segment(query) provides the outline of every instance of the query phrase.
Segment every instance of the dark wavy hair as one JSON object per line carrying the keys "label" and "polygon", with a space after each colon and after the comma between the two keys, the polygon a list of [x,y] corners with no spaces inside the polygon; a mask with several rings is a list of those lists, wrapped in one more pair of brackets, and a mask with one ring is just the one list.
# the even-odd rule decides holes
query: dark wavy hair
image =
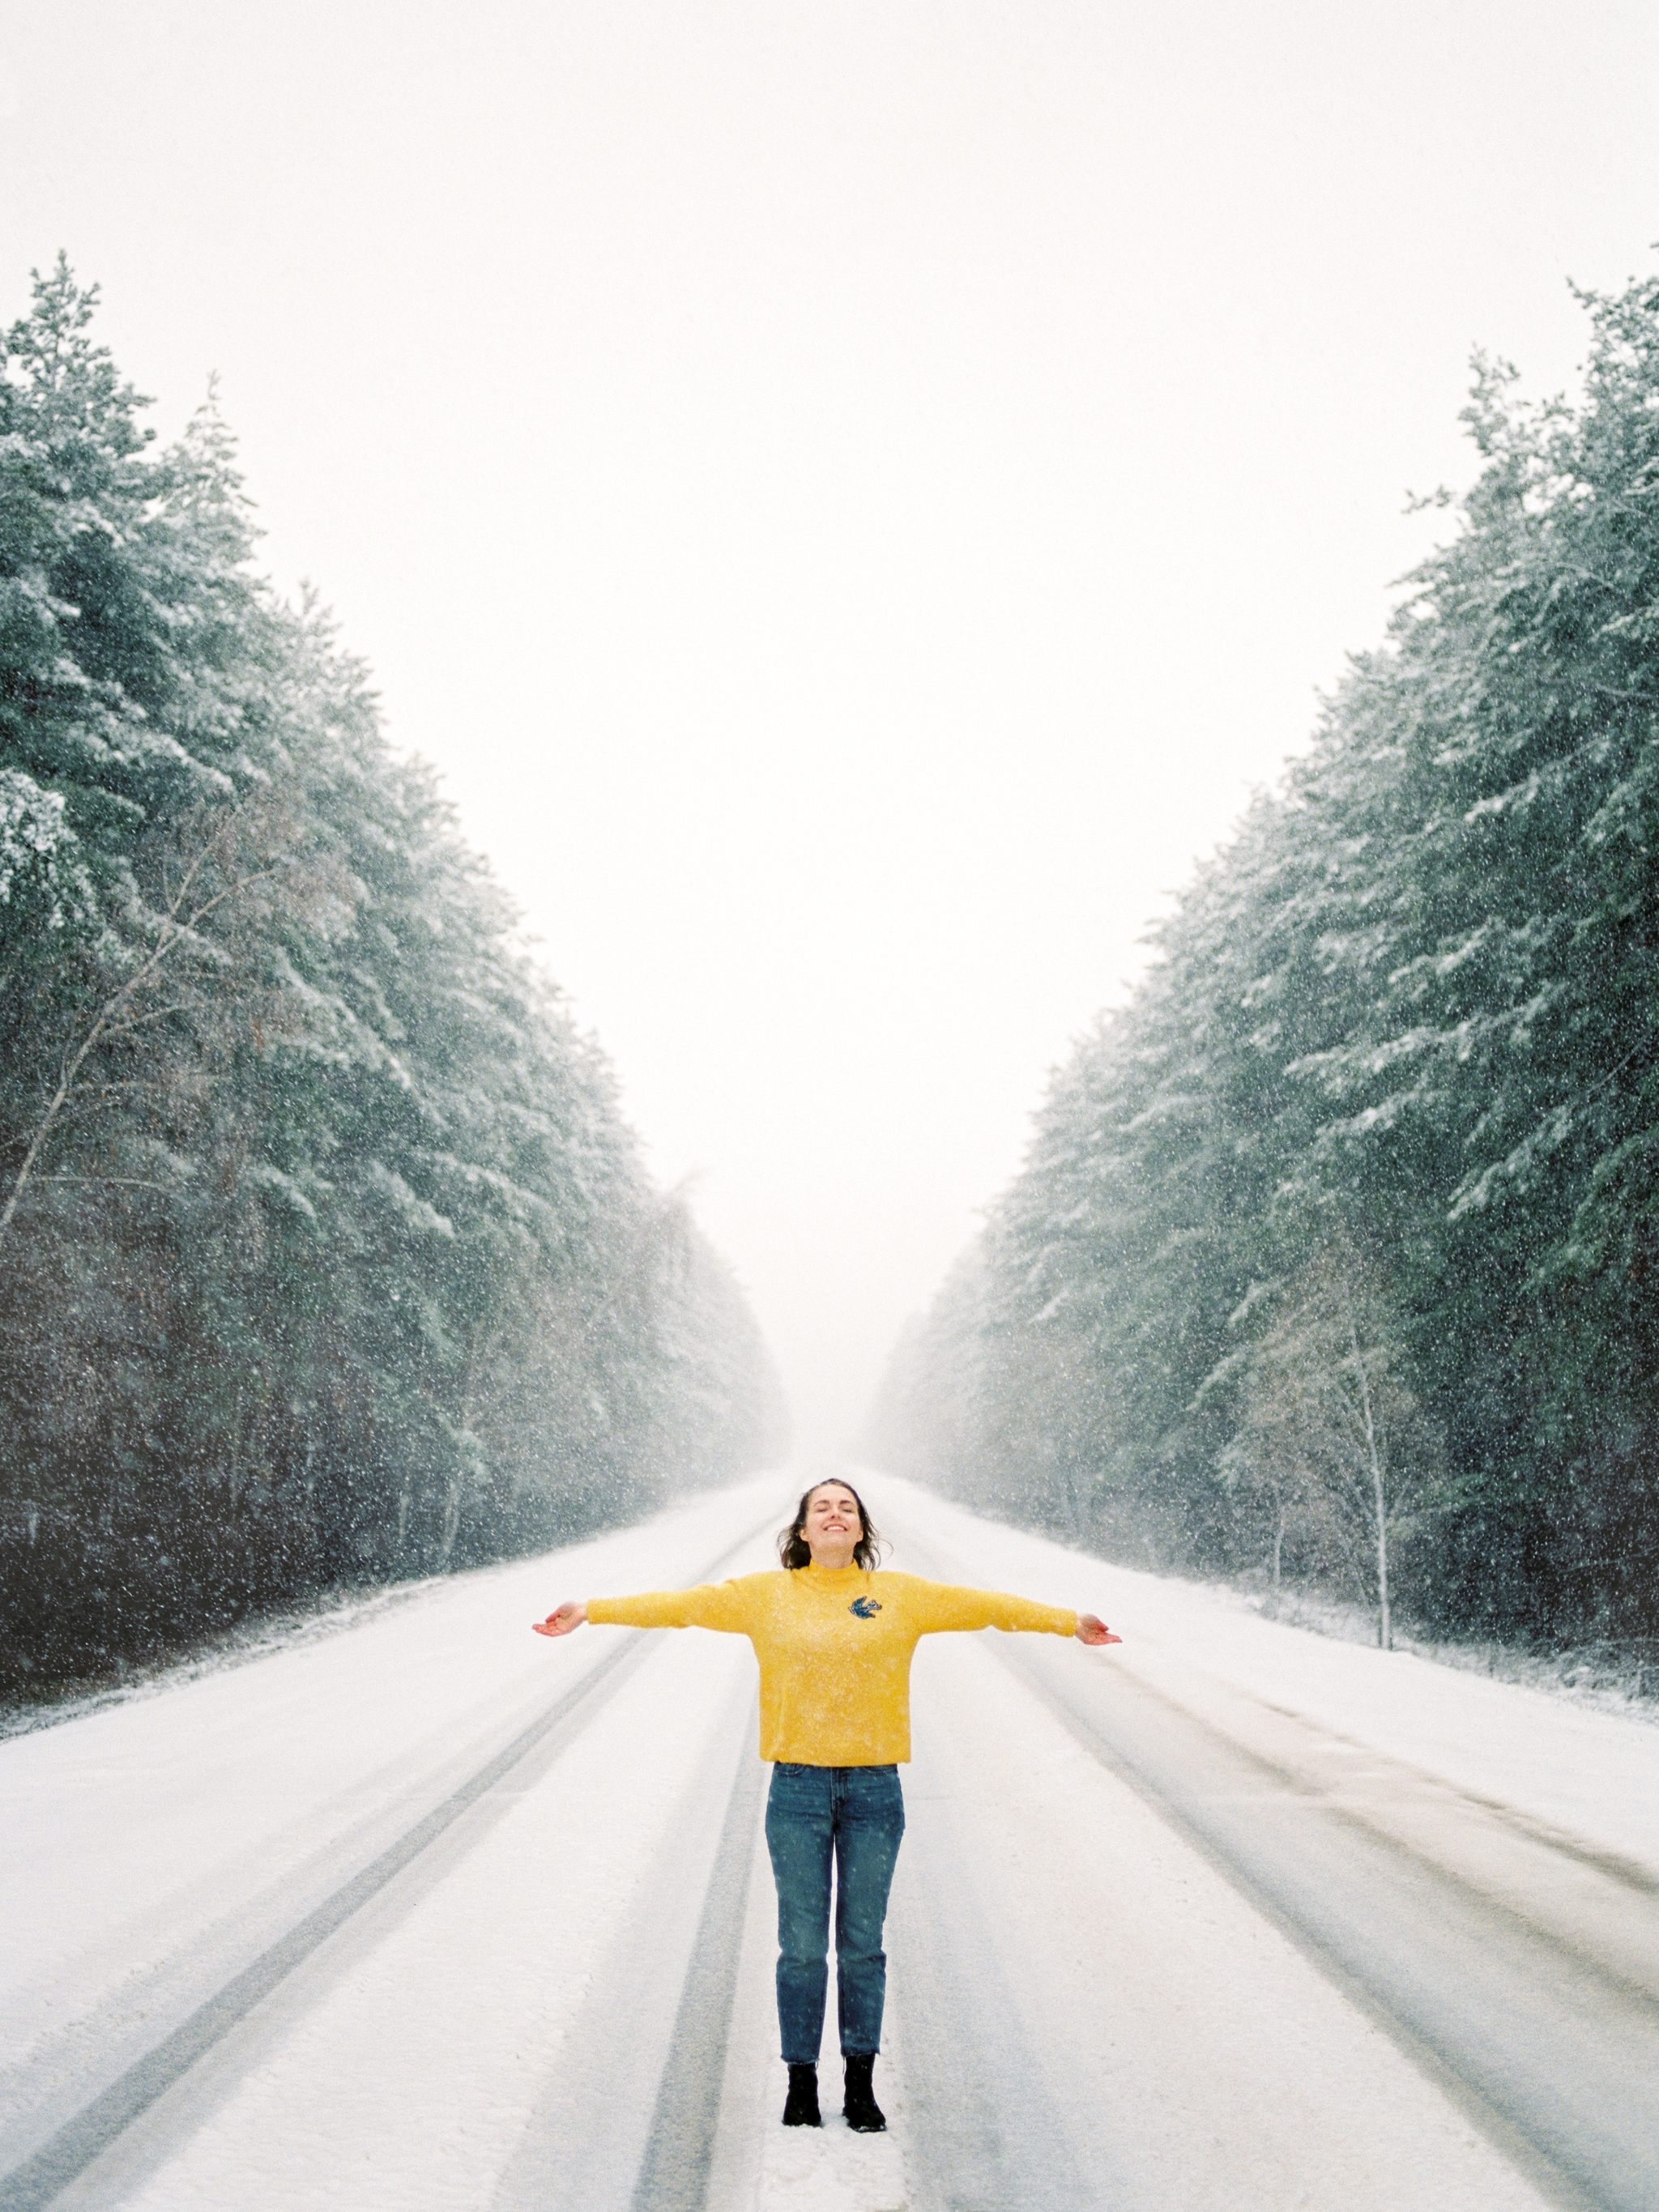
{"label": "dark wavy hair", "polygon": [[801,1569],[811,1564],[811,1553],[803,1533],[810,1502],[817,1489],[833,1486],[846,1489],[855,1500],[862,1532],[853,1553],[855,1565],[870,1571],[877,1568],[882,1541],[856,1489],[839,1478],[826,1478],[811,1486],[801,1496],[790,1525],[779,1533],[777,1542],[781,1564],[786,1570]]}

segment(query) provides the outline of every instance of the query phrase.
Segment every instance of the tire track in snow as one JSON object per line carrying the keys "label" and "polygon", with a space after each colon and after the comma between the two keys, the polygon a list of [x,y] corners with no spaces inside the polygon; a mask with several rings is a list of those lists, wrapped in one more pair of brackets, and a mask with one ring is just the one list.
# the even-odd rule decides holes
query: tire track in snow
{"label": "tire track in snow", "polygon": [[645,2155],[633,2195],[631,2212],[705,2212],[721,2100],[737,1979],[766,1768],[744,1744],[678,2011]]}
{"label": "tire track in snow", "polygon": [[913,2212],[1067,2212],[1110,2200],[1106,2176],[1083,2177],[1067,2148],[1042,2058],[1025,2038],[990,1934],[994,1919],[951,1813],[950,1790],[934,1783],[925,1752],[915,1759],[906,1792],[907,1825],[890,1911],[894,1960],[894,1998],[906,2057],[906,2175]]}
{"label": "tire track in snow", "polygon": [[763,1768],[756,1754],[756,1695],[748,1670],[710,1737],[697,1781],[674,1808],[672,1850],[662,1853],[591,1975],[534,2112],[489,2197],[490,2212],[540,2212],[554,2175],[561,2198],[604,2212],[702,2212],[724,2078],[734,1990],[760,1809]]}
{"label": "tire track in snow", "polygon": [[[50,2204],[281,1984],[507,1778],[531,1779],[551,1764],[576,1735],[587,1728],[652,1651],[649,1637],[632,1637],[599,1661],[471,1776],[201,2004],[0,2180],[0,2212],[34,2212]],[[753,1531],[705,1566],[691,1582],[711,1579],[756,1540]],[[432,1880],[447,1870],[448,1860],[430,1869]],[[419,1889],[408,1886],[410,1902]]]}
{"label": "tire track in snow", "polygon": [[[987,1645],[1084,1747],[1188,1840],[1456,2101],[1498,2149],[1566,2212],[1650,2212],[1659,2201],[1659,2011],[1640,1990],[1441,1866],[1340,1808],[1322,1802],[1302,1784],[1133,1677],[1066,1668],[1019,1638],[997,1636]],[[929,1544],[915,1542],[905,1530],[905,1554],[919,1572],[958,1580]]]}
{"label": "tire track in snow", "polygon": [[1557,2202],[1578,2212],[1649,2212],[1659,2200],[1659,2011],[1629,1984],[1435,1863],[1340,1808],[1323,1803],[1214,1728],[1131,1678],[1066,1677],[1042,1655],[997,1639],[995,1655],[1054,1713],[1078,1741],[1183,1835],[1460,2102],[1486,2135]]}

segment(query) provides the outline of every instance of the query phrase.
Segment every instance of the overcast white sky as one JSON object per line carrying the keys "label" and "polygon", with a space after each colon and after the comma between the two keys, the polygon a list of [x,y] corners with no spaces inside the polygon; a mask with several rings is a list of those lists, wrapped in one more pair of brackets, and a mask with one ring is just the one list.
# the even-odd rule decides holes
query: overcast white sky
{"label": "overcast white sky", "polygon": [[1655,9],[1644,0],[80,0],[0,6],[0,314],[59,246],[105,290],[104,337],[173,428],[216,369],[280,580],[314,578],[378,677],[393,739],[428,756],[618,1070],[660,1176],[699,1176],[699,1212],[752,1291],[811,1446],[831,1449],[857,1427],[886,1349],[1016,1167],[1048,1068],[1136,968],[1144,924],[1311,726],[1316,690],[1382,630],[1395,579],[1444,521],[1401,516],[1404,492],[1469,474],[1456,423],[1474,343],[1516,358],[1540,390],[1571,383],[1584,331],[1565,280],[1611,287],[1651,266],[1659,209]]}

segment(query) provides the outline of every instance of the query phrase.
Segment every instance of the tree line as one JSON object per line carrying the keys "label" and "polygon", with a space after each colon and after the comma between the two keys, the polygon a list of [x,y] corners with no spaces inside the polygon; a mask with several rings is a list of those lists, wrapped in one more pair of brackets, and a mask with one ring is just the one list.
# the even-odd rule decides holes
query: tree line
{"label": "tree line", "polygon": [[0,378],[0,1682],[11,1690],[104,1670],[255,1610],[347,1583],[417,1575],[544,1546],[767,1462],[781,1446],[779,1389],[742,1292],[677,1196],[652,1186],[603,1055],[515,939],[515,915],[423,768],[390,751],[366,678],[316,604],[284,605],[250,566],[254,538],[228,433],[210,402],[168,451],[142,426],[143,402],[89,333],[96,301],[60,258],[6,338]]}
{"label": "tree line", "polygon": [[1441,1631],[1559,1638],[1652,1636],[1659,1616],[1659,283],[1646,279],[1614,295],[1583,295],[1589,348],[1582,398],[1524,404],[1510,366],[1479,358],[1466,419],[1480,463],[1446,542],[1413,576],[1382,647],[1353,659],[1305,754],[1249,811],[1150,938],[1155,957],[1127,1006],[1101,1018],[1052,1079],[1024,1167],[933,1304],[898,1344],[870,1426],[872,1453],[968,1498],[1144,1561],[1337,1579],[1374,1606],[1385,1643],[1396,1602]]}

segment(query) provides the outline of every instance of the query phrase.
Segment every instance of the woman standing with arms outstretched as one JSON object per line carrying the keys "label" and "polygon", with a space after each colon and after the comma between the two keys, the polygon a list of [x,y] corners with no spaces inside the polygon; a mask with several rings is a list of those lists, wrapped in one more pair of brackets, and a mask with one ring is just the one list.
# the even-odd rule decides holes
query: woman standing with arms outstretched
{"label": "woman standing with arms outstretched", "polygon": [[760,1757],[774,1764],[765,1825],[779,1902],[778,2007],[783,2058],[790,2071],[784,2125],[821,2125],[816,2071],[825,2007],[832,1858],[836,1870],[836,1930],[840,2039],[845,2069],[844,2114],[851,2128],[869,2133],[886,2125],[872,2087],[885,1996],[882,1927],[905,1817],[897,1767],[909,1759],[908,1678],[915,1644],[927,1632],[994,1627],[1060,1633],[1094,1646],[1119,1641],[1095,1615],[877,1569],[878,1538],[853,1486],[833,1480],[806,1491],[778,1543],[783,1570],[692,1589],[563,1604],[536,1627],[540,1634],[563,1636],[587,1621],[644,1627],[696,1626],[750,1636],[760,1665]]}

